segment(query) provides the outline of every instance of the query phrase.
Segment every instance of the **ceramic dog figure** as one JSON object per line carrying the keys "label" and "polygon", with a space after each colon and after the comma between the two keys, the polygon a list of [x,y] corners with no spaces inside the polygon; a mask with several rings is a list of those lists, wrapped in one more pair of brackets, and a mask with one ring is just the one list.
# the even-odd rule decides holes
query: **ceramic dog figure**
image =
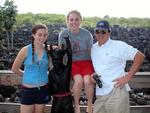
{"label": "ceramic dog figure", "polygon": [[[49,72],[49,88],[50,93],[53,97],[53,99],[51,113],[74,113],[72,97],[71,95],[70,88],[71,71],[72,57],[71,44],[70,46],[69,36],[64,36],[65,42],[66,40],[66,46],[68,47],[64,48],[63,44],[61,48],[57,48],[53,49],[51,44],[50,49],[48,52],[49,57],[50,56],[52,61],[53,67]],[[66,54],[68,59],[66,65],[63,63],[63,59]]]}

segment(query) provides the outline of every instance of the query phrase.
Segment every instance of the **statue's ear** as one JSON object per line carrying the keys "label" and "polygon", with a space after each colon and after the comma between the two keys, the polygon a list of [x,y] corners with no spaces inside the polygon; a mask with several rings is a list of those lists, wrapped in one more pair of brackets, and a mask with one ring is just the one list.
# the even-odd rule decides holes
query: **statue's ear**
{"label": "statue's ear", "polygon": [[64,49],[64,44],[61,44],[61,49],[64,50],[65,48]]}
{"label": "statue's ear", "polygon": [[52,48],[53,44],[50,44],[50,50],[53,50],[53,46]]}
{"label": "statue's ear", "polygon": [[64,35],[63,38],[65,39],[69,38],[69,34],[68,33]]}

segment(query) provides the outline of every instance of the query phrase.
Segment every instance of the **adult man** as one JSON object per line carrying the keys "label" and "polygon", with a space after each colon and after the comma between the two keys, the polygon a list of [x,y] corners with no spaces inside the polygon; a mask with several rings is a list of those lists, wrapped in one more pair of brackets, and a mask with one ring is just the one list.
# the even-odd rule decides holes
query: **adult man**
{"label": "adult man", "polygon": [[[131,46],[124,42],[110,39],[111,29],[109,24],[107,20],[102,20],[97,23],[95,28],[94,31],[97,41],[92,47],[91,52],[91,56],[93,64],[96,74],[100,75],[101,77],[100,78],[102,82],[102,88],[96,87],[96,92],[97,98],[94,104],[94,113],[130,113],[129,104],[129,94],[128,92],[129,88],[128,83],[138,70],[143,61],[145,56],[139,51]],[[133,63],[128,73],[125,73],[124,69],[126,65],[126,60],[133,60]],[[95,82],[92,76],[91,78],[93,82]]]}

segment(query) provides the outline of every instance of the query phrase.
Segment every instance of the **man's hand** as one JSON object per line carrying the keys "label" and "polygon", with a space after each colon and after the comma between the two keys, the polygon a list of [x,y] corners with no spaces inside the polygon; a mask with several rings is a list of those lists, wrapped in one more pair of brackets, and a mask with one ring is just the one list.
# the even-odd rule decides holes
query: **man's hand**
{"label": "man's hand", "polygon": [[124,84],[127,84],[131,78],[129,77],[131,76],[126,75],[124,76],[123,76],[112,81],[117,83],[114,84],[114,87],[122,88],[126,85]]}

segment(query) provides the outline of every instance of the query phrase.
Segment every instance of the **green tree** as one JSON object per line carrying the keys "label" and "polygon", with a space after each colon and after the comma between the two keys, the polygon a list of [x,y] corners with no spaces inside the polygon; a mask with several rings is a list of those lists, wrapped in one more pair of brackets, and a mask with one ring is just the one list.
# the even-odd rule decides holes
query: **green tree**
{"label": "green tree", "polygon": [[[15,18],[17,14],[17,9],[16,11],[17,6],[15,6],[13,0],[6,0],[4,4],[4,6],[2,12],[3,17],[4,27],[6,31],[7,37],[6,36],[8,49],[10,49],[10,38],[11,36],[11,48],[13,48],[13,25],[15,24],[16,20]],[[12,35],[9,36],[10,33]]]}
{"label": "green tree", "polygon": [[2,37],[3,25],[3,14],[2,16],[3,12],[2,14],[3,7],[1,5],[0,8],[0,49],[2,49]]}
{"label": "green tree", "polygon": [[[2,25],[3,21],[1,20],[3,20],[2,17],[2,7],[0,5],[0,34],[2,30]],[[0,37],[0,39],[1,39],[1,38]]]}

